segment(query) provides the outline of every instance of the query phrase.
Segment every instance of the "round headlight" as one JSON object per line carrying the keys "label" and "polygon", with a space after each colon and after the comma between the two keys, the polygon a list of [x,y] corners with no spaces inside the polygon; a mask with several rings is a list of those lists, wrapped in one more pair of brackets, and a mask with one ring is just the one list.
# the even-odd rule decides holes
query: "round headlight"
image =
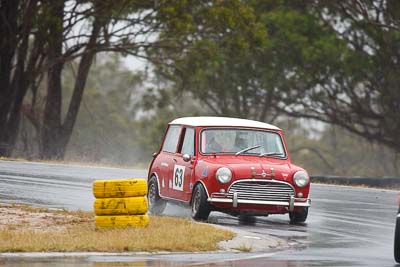
{"label": "round headlight", "polygon": [[224,184],[230,182],[232,177],[232,173],[229,168],[223,167],[222,167],[218,169],[216,173],[216,178],[219,182]]}
{"label": "round headlight", "polygon": [[295,173],[293,178],[294,182],[297,186],[301,188],[304,187],[309,184],[310,180],[309,176],[308,176],[307,172],[303,171],[299,171]]}

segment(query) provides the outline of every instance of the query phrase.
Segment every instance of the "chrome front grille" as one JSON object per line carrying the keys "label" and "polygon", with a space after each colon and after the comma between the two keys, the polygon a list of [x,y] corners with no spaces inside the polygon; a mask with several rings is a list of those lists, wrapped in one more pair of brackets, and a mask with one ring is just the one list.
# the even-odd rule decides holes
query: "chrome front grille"
{"label": "chrome front grille", "polygon": [[294,189],[290,185],[283,182],[279,182],[271,180],[266,181],[240,181],[232,184],[228,191],[227,196],[229,198],[233,198],[233,193],[236,192],[238,196],[238,199],[254,200],[265,201],[290,201],[290,197],[295,195]]}

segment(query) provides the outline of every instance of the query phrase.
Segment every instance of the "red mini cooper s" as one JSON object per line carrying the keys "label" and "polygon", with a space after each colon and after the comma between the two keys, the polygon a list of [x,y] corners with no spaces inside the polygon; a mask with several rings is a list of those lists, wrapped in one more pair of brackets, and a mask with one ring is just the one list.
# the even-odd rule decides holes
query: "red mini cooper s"
{"label": "red mini cooper s", "polygon": [[159,151],[155,154],[149,169],[148,178],[148,195],[150,212],[154,214],[162,213],[168,201],[177,201],[190,205],[192,217],[196,220],[207,220],[211,211],[218,211],[237,216],[266,216],[270,214],[282,214],[289,213],[290,221],[294,223],[306,221],[311,200],[309,198],[310,180],[309,176],[305,170],[291,163],[290,156],[287,149],[282,130],[272,125],[256,121],[242,119],[219,117],[183,117],[170,122]]}

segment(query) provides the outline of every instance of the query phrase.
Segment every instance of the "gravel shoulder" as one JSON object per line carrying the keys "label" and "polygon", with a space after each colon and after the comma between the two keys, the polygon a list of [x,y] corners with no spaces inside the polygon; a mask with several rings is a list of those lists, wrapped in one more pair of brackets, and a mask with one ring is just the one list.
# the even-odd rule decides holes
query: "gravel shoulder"
{"label": "gravel shoulder", "polygon": [[246,252],[269,252],[279,250],[284,248],[287,246],[287,242],[285,240],[267,235],[250,232],[240,229],[222,226],[214,225],[216,227],[234,232],[236,234],[234,238],[230,240],[224,241],[219,242],[220,251],[227,252],[239,252],[237,251]]}
{"label": "gravel shoulder", "polygon": [[[35,208],[25,205],[0,205],[0,233],[6,237],[13,239],[17,239],[16,234],[24,233],[28,232],[33,235],[43,233],[52,233],[69,232],[70,225],[92,224],[93,219],[90,213],[80,212],[73,212],[61,210],[52,210]],[[262,234],[251,233],[240,229],[212,224],[198,223],[188,221],[188,231],[196,231],[196,228],[210,232],[210,230],[217,228],[216,232],[225,233],[225,237],[218,237],[219,241],[214,238],[215,241],[206,241],[216,244],[213,249],[209,249],[199,248],[198,252],[207,251],[235,253],[240,252],[266,252],[275,251],[281,249],[285,246],[285,241],[277,238]],[[20,255],[31,254],[36,248],[28,249],[22,247],[19,251],[18,246],[9,250],[2,248],[2,251],[7,253],[0,253],[1,256],[6,256],[10,252]],[[168,243],[164,249],[151,249],[150,253],[181,252],[186,251],[185,247],[169,248]],[[116,252],[141,253],[141,251],[149,251],[145,249],[136,248],[125,251],[115,251],[99,250],[99,252]],[[49,253],[66,252],[70,251],[67,248],[65,251],[50,250]],[[198,250],[195,247],[188,250],[195,252]],[[85,253],[92,252],[96,252],[96,249],[91,249]],[[188,219],[171,218],[174,220],[186,220]],[[166,224],[177,223],[174,221]],[[163,220],[169,217],[161,217]],[[100,234],[96,230],[94,234]],[[104,235],[108,234],[104,231]]]}

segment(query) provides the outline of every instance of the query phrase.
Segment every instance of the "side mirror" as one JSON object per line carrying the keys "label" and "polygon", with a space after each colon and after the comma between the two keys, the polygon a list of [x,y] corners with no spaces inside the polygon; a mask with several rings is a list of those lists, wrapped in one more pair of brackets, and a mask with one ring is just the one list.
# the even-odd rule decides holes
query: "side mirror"
{"label": "side mirror", "polygon": [[191,160],[191,156],[188,154],[184,154],[182,157],[185,162],[189,162]]}

